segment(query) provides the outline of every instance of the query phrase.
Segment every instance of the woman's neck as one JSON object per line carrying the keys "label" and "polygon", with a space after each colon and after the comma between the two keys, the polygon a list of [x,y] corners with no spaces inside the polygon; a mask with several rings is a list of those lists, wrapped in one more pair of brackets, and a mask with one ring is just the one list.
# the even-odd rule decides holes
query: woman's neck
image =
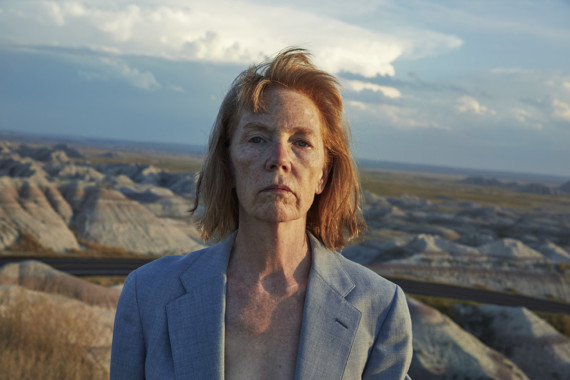
{"label": "woman's neck", "polygon": [[230,268],[238,269],[247,273],[249,277],[265,278],[266,276],[279,274],[287,283],[305,281],[311,265],[311,249],[305,229],[306,221],[301,219],[284,223],[267,223],[263,222],[251,223],[241,223],[235,241],[230,262]]}

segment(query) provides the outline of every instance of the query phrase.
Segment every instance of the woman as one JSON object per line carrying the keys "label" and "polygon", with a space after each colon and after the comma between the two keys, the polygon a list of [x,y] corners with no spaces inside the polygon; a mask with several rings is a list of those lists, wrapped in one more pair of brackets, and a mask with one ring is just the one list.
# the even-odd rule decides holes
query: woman
{"label": "woman", "polygon": [[291,49],[281,53],[270,62],[249,68],[236,79],[221,106],[210,140],[208,154],[199,178],[194,212],[201,200],[205,209],[200,219],[204,239],[221,240],[217,245],[182,256],[164,257],[133,272],[127,279],[117,309],[112,350],[111,379],[354,379],[361,378],[404,379],[411,360],[411,323],[404,295],[401,289],[369,270],[344,258],[332,249],[343,247],[346,237],[356,236],[364,226],[359,209],[359,183],[349,147],[348,128],[342,118],[342,101],[335,78],[312,65],[305,50]]}

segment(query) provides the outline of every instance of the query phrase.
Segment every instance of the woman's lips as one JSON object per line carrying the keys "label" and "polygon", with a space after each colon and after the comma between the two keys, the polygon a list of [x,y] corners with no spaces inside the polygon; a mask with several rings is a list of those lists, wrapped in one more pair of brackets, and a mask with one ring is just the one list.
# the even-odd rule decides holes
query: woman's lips
{"label": "woman's lips", "polygon": [[263,188],[262,192],[284,192],[293,193],[293,192],[288,186],[284,185],[271,185],[264,188]]}

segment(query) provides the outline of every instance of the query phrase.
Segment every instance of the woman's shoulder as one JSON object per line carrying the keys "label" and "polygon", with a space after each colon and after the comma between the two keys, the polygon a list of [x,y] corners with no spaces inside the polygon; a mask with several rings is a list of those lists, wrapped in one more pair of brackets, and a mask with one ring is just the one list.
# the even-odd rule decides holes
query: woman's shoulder
{"label": "woman's shoulder", "polygon": [[314,257],[314,263],[318,264],[318,269],[322,275],[336,277],[346,275],[354,285],[356,290],[360,292],[381,292],[385,294],[389,292],[392,294],[396,291],[397,285],[386,279],[370,269],[360,264],[350,260],[337,251],[328,248],[311,234],[313,253],[318,257]]}
{"label": "woman's shoulder", "polygon": [[138,294],[148,294],[146,295],[159,294],[162,292],[169,294],[184,292],[183,287],[183,279],[199,276],[206,270],[212,267],[213,262],[219,263],[223,261],[227,253],[222,242],[221,243],[182,255],[168,255],[141,266],[130,274],[126,282],[136,286]]}
{"label": "woman's shoulder", "polygon": [[164,274],[168,274],[170,278],[177,273],[182,273],[195,263],[201,256],[212,250],[212,247],[208,247],[182,255],[168,255],[152,261],[136,269],[134,272],[136,276],[140,278],[160,276]]}
{"label": "woman's shoulder", "polygon": [[343,256],[342,254],[335,252],[337,258],[347,273],[354,282],[356,286],[363,290],[367,289],[372,292],[380,292],[393,294],[396,291],[397,285],[370,269]]}
{"label": "woman's shoulder", "polygon": [[406,316],[409,320],[409,314],[405,296],[402,290],[399,286],[370,269],[350,260],[346,258],[336,251],[328,250],[328,252],[321,251],[321,257],[323,257],[322,253],[327,253],[325,260],[330,262],[328,265],[336,267],[337,271],[326,270],[321,272],[322,277],[327,276],[331,277],[324,280],[331,283],[338,282],[338,277],[344,277],[343,282],[352,284],[344,289],[351,289],[346,295],[346,300],[352,303],[363,315],[366,320],[372,320],[383,319],[392,311],[401,316]]}

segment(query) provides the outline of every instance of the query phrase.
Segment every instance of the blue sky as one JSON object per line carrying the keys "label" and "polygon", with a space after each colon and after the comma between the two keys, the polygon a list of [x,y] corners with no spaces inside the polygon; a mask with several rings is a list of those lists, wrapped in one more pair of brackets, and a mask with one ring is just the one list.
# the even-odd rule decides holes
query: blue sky
{"label": "blue sky", "polygon": [[0,129],[133,140],[205,144],[220,101],[234,77],[247,66],[294,44],[310,49],[318,66],[336,74],[342,83],[347,117],[352,127],[355,156],[362,158],[474,168],[570,175],[570,1],[395,1],[288,1],[286,6],[274,1],[215,1],[144,0],[136,2],[98,0],[54,1],[1,0],[0,5]]}

